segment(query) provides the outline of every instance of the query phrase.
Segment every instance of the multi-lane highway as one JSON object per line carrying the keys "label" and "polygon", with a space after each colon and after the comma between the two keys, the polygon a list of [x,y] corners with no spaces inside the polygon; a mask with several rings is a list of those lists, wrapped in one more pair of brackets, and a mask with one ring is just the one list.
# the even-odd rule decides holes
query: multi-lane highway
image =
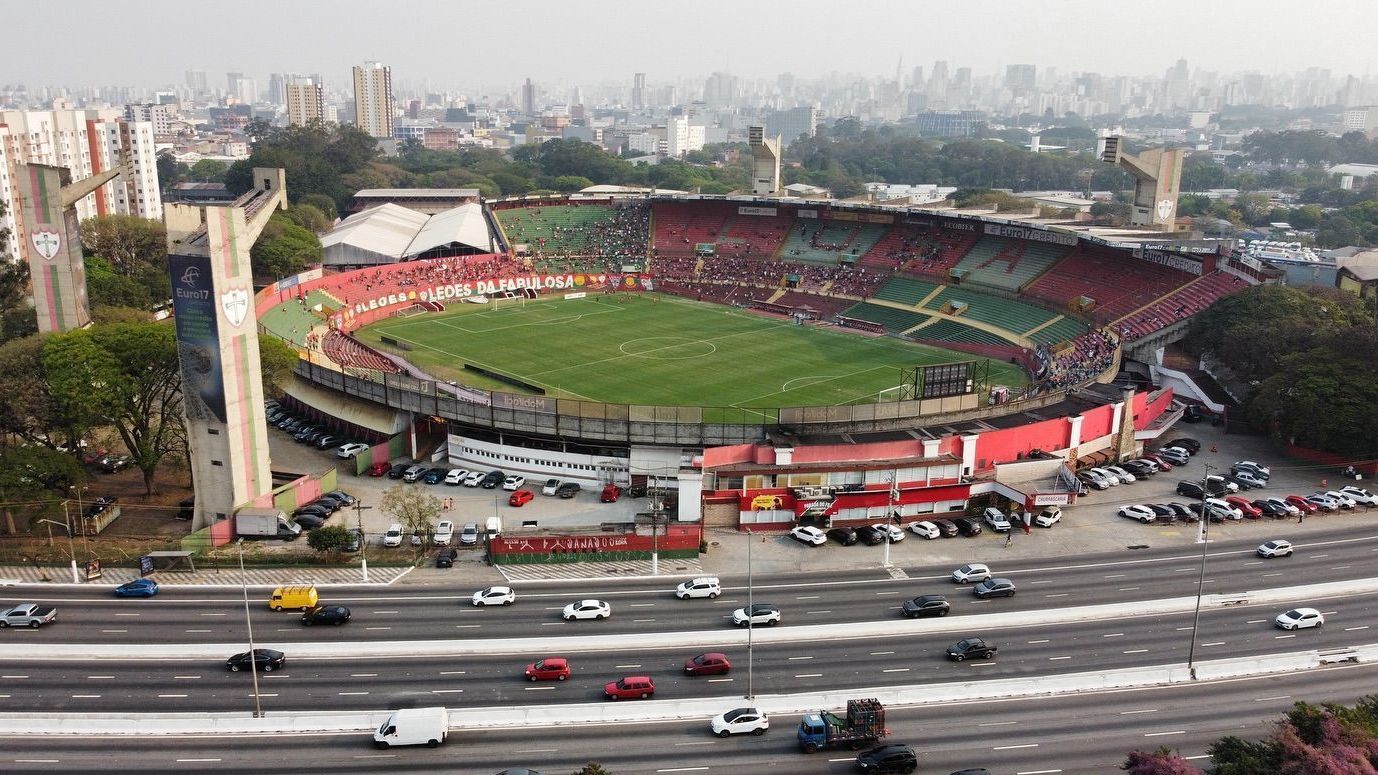
{"label": "multi-lane highway", "polygon": [[[229,774],[423,772],[487,775],[509,767],[526,766],[550,775],[565,775],[594,760],[616,775],[666,775],[670,773],[797,773],[801,775],[839,775],[856,771],[849,752],[798,753],[793,734],[798,718],[776,716],[768,735],[720,740],[710,736],[703,722],[470,732],[455,730],[444,747],[374,751],[367,734],[254,738],[194,738],[132,737],[100,739],[26,737],[5,739],[0,769],[7,772],[160,773],[215,772]],[[1376,683],[1378,670],[1370,666],[1341,666],[1292,675],[1132,691],[1095,693],[891,710],[887,719],[892,741],[913,745],[920,757],[920,773],[947,773],[963,767],[986,766],[996,775],[1106,775],[1117,771],[1128,749],[1166,746],[1203,763],[1208,744],[1227,734],[1258,740],[1268,734],[1268,725],[1297,701],[1354,701]]]}
{"label": "multi-lane highway", "polygon": [[[724,577],[724,595],[715,600],[675,600],[673,579],[658,585],[643,581],[584,584],[569,582],[515,584],[520,600],[512,607],[481,609],[470,606],[471,589],[438,591],[434,588],[323,588],[322,601],[350,606],[354,618],[348,626],[327,633],[300,625],[294,612],[269,612],[263,590],[249,591],[255,637],[277,645],[319,640],[437,640],[684,631],[728,627],[732,610],[747,603],[743,578]],[[1120,555],[1000,562],[999,549],[971,559],[988,562],[996,575],[1010,577],[1020,586],[1016,598],[979,604],[947,578],[953,566],[905,567],[908,578],[896,579],[878,570],[776,576],[755,586],[755,601],[779,604],[784,616],[781,626],[869,621],[891,618],[902,599],[920,594],[946,594],[953,600],[953,615],[984,612],[994,606],[1011,611],[1152,600],[1193,595],[1197,589],[1201,554],[1190,547],[1147,550],[1128,557]],[[157,598],[117,600],[90,588],[25,596],[25,600],[60,606],[59,624],[34,632],[3,633],[6,638],[56,643],[225,643],[246,638],[241,591],[167,587]],[[1212,543],[1208,558],[1205,592],[1223,593],[1364,577],[1378,555],[1378,532],[1337,531],[1298,542],[1296,557],[1263,561],[1252,553],[1257,542]],[[567,603],[587,596],[609,600],[613,617],[605,622],[562,622],[559,610]]]}

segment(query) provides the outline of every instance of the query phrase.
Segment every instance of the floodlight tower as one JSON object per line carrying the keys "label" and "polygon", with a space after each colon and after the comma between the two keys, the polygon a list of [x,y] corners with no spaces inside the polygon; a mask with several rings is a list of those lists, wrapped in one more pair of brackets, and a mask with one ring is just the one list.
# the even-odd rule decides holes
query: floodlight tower
{"label": "floodlight tower", "polygon": [[753,157],[752,193],[757,196],[776,196],[780,190],[780,137],[766,138],[764,126],[750,126],[749,131],[749,144]]}
{"label": "floodlight tower", "polygon": [[1098,154],[1103,162],[1115,165],[1135,176],[1135,187],[1132,205],[1131,224],[1135,226],[1155,227],[1164,231],[1173,231],[1180,188],[1183,158],[1183,150],[1159,147],[1146,150],[1136,155],[1125,154],[1121,148],[1121,137],[1115,133],[1100,137]]}

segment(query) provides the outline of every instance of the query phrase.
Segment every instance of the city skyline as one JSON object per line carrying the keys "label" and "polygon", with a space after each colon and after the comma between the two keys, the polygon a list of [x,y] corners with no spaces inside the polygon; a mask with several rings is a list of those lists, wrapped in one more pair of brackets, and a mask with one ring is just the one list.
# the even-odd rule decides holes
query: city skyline
{"label": "city skyline", "polygon": [[[215,20],[213,36],[201,33],[205,17],[163,0],[136,0],[121,6],[94,6],[85,10],[82,25],[73,28],[62,7],[39,3],[12,21],[3,69],[5,81],[31,86],[138,85],[156,88],[179,83],[185,70],[206,70],[214,84],[217,73],[321,72],[336,86],[360,60],[388,62],[398,82],[427,82],[438,88],[503,88],[527,78],[555,85],[631,80],[635,72],[646,73],[649,83],[662,83],[721,70],[751,80],[789,72],[802,79],[842,73],[887,77],[941,60],[972,67],[977,75],[995,75],[1011,64],[1132,76],[1159,75],[1181,58],[1200,69],[1223,72],[1256,71],[1273,74],[1321,67],[1341,76],[1370,74],[1374,58],[1360,42],[1378,30],[1378,8],[1361,0],[1327,2],[1324,15],[1298,3],[1231,0],[1196,5],[1185,0],[1159,0],[1148,13],[1127,12],[1084,0],[1047,5],[980,2],[951,7],[859,0],[841,17],[829,4],[807,0],[786,4],[731,5],[723,0],[709,0],[668,24],[647,15],[645,5],[620,2],[600,5],[596,19],[582,5],[540,4],[540,13],[517,15],[498,7],[420,1],[407,6],[416,22],[392,33],[348,20],[365,20],[377,7],[354,0],[331,3],[329,37],[292,36],[290,48],[264,33],[265,22],[278,29],[321,29],[322,7],[247,0]],[[159,33],[136,57],[111,57],[101,53],[109,40],[129,41],[153,29]],[[1156,42],[1127,61],[1125,28]],[[63,57],[46,57],[45,32],[61,31]],[[618,56],[599,57],[583,41],[595,40]],[[1170,35],[1152,35],[1153,18],[1170,24]],[[953,25],[970,25],[967,34],[953,34]],[[1286,38],[1251,30],[1285,31]],[[753,40],[763,31],[772,46]]]}

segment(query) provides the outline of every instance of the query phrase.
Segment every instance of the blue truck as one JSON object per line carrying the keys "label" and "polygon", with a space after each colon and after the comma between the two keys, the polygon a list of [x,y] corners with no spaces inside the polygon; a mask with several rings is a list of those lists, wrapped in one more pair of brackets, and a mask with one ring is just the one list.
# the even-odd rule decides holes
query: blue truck
{"label": "blue truck", "polygon": [[884,706],[876,698],[848,700],[845,718],[824,710],[804,715],[796,734],[800,748],[804,753],[813,753],[821,750],[845,747],[855,750],[873,744],[886,735]]}

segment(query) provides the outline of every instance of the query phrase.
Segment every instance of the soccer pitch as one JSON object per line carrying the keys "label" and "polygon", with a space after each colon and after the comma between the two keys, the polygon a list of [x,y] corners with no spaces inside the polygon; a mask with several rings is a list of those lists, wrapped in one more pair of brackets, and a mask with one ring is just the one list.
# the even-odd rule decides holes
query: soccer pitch
{"label": "soccer pitch", "polygon": [[[673,296],[616,294],[570,300],[546,299],[496,305],[455,303],[446,312],[385,320],[355,332],[367,344],[401,355],[436,377],[501,391],[520,392],[512,386],[463,369],[465,362],[543,387],[549,396],[615,403],[742,408],[850,404],[874,401],[879,391],[899,384],[901,367],[977,359],[968,354],[899,341],[891,337],[870,337],[809,326]],[[1018,366],[991,361],[990,382],[1018,387],[1028,380]],[[411,347],[406,351],[381,343],[383,335]]]}

